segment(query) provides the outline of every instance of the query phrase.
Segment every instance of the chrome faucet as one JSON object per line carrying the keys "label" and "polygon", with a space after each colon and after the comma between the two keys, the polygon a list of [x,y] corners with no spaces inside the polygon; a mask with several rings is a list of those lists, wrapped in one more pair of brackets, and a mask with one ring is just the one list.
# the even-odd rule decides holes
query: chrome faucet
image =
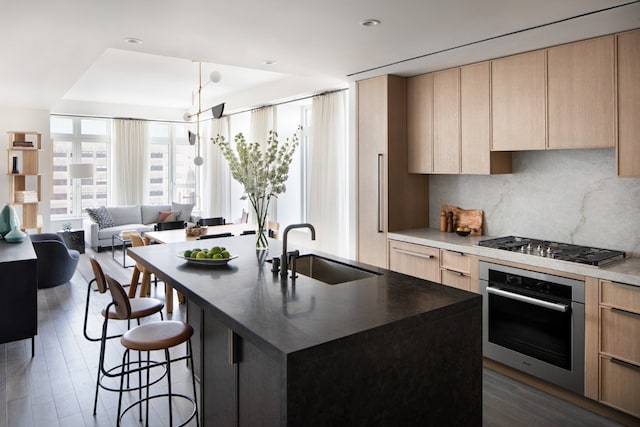
{"label": "chrome faucet", "polygon": [[316,240],[316,234],[314,226],[308,223],[303,223],[301,224],[293,224],[286,227],[283,233],[283,250],[282,255],[280,259],[280,274],[283,279],[287,277],[288,271],[289,260],[289,256],[298,256],[300,252],[295,251],[290,254],[287,251],[287,245],[288,233],[291,229],[302,228],[306,228],[310,229],[311,233],[311,240]]}

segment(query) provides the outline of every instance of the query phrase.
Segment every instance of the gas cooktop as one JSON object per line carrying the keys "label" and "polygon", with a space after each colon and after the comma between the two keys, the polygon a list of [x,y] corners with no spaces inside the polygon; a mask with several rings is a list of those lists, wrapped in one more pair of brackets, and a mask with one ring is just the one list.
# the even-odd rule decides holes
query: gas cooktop
{"label": "gas cooktop", "polygon": [[507,236],[498,238],[482,240],[477,243],[480,246],[499,249],[555,259],[597,266],[603,266],[624,259],[626,255],[625,252],[613,250],[562,243],[515,236]]}

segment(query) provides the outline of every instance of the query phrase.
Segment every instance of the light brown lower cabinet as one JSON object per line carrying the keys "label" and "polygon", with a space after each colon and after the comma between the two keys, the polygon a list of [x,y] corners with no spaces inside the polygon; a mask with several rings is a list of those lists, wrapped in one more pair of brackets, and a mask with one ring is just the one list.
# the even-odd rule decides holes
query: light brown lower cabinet
{"label": "light brown lower cabinet", "polygon": [[627,364],[616,359],[605,356],[600,356],[600,401],[603,403],[640,418],[640,367],[631,364]]}
{"label": "light brown lower cabinet", "polygon": [[599,349],[599,382],[598,401],[630,414],[636,417],[640,416],[640,288],[624,284],[601,280],[600,285],[599,324],[600,322]]}
{"label": "light brown lower cabinet", "polygon": [[472,292],[479,293],[478,261],[477,257],[465,253],[447,250],[411,243],[389,240],[389,265],[391,270],[423,279]]}
{"label": "light brown lower cabinet", "polygon": [[389,240],[389,265],[390,270],[427,280],[436,282],[440,281],[439,249],[426,246],[397,241],[393,240]]}
{"label": "light brown lower cabinet", "polygon": [[474,256],[460,252],[441,249],[440,256],[440,264],[441,278],[440,282],[445,285],[477,293],[480,293],[479,286],[478,259]]}

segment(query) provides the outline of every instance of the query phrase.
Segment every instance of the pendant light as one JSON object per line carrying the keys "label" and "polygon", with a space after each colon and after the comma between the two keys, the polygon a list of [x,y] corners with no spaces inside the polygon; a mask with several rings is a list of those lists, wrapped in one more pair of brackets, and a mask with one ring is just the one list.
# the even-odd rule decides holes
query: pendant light
{"label": "pendant light", "polygon": [[[196,130],[195,134],[188,130],[188,139],[190,144],[196,146],[196,156],[193,163],[197,166],[201,166],[204,162],[204,160],[200,153],[200,116],[203,112],[201,105],[201,93],[203,88],[209,83],[218,83],[221,79],[221,74],[217,71],[211,72],[208,82],[203,86],[202,81],[202,61],[198,61],[198,80],[197,103],[197,112],[193,114],[185,113],[185,122],[196,116]],[[222,117],[224,109],[224,102],[211,108],[212,116],[217,119]]]}

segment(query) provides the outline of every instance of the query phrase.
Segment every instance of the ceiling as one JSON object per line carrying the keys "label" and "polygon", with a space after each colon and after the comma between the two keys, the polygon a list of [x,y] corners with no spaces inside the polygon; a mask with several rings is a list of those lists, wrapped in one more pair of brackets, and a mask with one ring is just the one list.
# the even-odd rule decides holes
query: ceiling
{"label": "ceiling", "polygon": [[[198,86],[198,61],[202,61],[202,82],[207,83],[210,71],[219,70],[223,78],[218,84],[204,84],[201,103],[204,108],[226,101],[226,113],[347,86],[353,81],[390,72],[407,76],[553,45],[640,27],[640,1],[570,0],[395,0],[316,0],[233,0],[155,0],[69,0],[54,2],[43,0],[2,1],[0,41],[0,106],[45,109],[55,113],[100,114],[129,117],[161,116],[180,120],[186,111],[193,112],[192,93]],[[382,21],[378,26],[364,27],[360,22],[371,17]],[[127,36],[143,40],[141,44],[125,43]],[[271,65],[264,64],[265,59],[278,61]]]}

